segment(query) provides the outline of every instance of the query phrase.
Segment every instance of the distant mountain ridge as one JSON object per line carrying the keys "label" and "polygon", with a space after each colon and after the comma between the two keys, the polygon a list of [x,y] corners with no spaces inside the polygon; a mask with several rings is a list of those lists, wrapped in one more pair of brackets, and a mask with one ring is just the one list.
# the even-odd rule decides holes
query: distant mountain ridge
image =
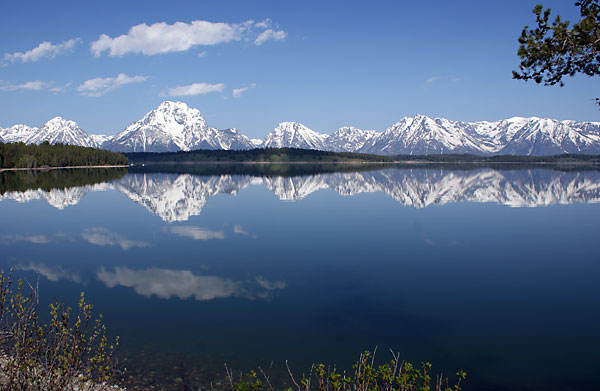
{"label": "distant mountain ridge", "polygon": [[60,117],[55,117],[47,121],[41,128],[30,127],[26,125],[15,125],[5,129],[0,129],[0,138],[8,143],[21,142],[28,144],[34,144],[38,145],[46,141],[52,144],[60,143],[87,147],[100,148],[104,142],[108,139],[108,136],[98,135],[90,135],[81,129],[76,122],[66,120]]}
{"label": "distant mountain ridge", "polygon": [[286,147],[344,152],[354,152],[387,155],[406,154],[411,155],[453,153],[465,153],[481,155],[503,154],[540,156],[567,153],[600,154],[600,122],[586,122],[564,121],[533,117],[528,118],[518,117],[497,121],[463,122],[417,115],[403,118],[382,132],[363,130],[353,127],[343,127],[331,134],[319,133],[298,122],[282,122],[262,140],[251,139],[232,128],[223,130],[210,127],[197,109],[188,107],[185,103],[165,101],[138,121],[132,123],[115,136],[89,135],[74,122],[55,117],[39,128],[19,124],[0,130],[0,139],[4,142],[19,142],[39,144],[47,140],[50,144],[62,143],[107,149],[122,152],[170,152],[208,149],[239,150],[270,147],[277,148]]}
{"label": "distant mountain ridge", "polygon": [[115,136],[102,147],[104,148],[121,152],[172,152],[181,150],[186,151],[197,149],[250,149],[255,148],[251,140],[234,129],[221,130],[210,127],[197,109],[189,108],[185,103],[165,101],[155,109],[146,114],[142,119],[129,125],[125,130]]}

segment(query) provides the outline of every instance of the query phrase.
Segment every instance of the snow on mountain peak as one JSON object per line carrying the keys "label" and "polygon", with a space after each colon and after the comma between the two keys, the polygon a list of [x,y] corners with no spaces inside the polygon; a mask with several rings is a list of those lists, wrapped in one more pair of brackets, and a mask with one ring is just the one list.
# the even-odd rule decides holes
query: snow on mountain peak
{"label": "snow on mountain peak", "polygon": [[564,153],[577,153],[600,154],[600,122],[559,121],[554,119],[518,116],[497,121],[463,122],[431,117],[421,114],[403,118],[382,132],[366,131],[350,126],[342,127],[330,135],[317,132],[298,122],[281,122],[262,140],[250,139],[234,128],[220,130],[209,126],[199,110],[177,101],[164,101],[137,121],[132,123],[114,137],[86,134],[75,122],[56,117],[48,121],[40,129],[21,125],[16,125],[0,130],[0,141],[9,142],[41,143],[45,141],[103,148],[123,152],[170,152],[200,149],[247,149],[272,147],[276,148],[287,147],[323,150],[357,152],[389,155],[400,154],[427,154],[450,153],[539,155],[550,155]]}
{"label": "snow on mountain peak", "polygon": [[65,126],[71,127],[75,127],[78,125],[73,121],[68,121],[59,116],[57,116],[47,121],[41,128],[45,127],[53,131],[60,131],[61,128]]}
{"label": "snow on mountain peak", "polygon": [[328,148],[327,140],[329,135],[319,133],[314,131],[302,124],[297,122],[280,122],[274,130],[265,137],[262,145],[263,147],[278,148],[286,147],[310,149],[321,150],[327,150]]}
{"label": "snow on mountain peak", "polygon": [[182,102],[163,101],[156,109],[149,112],[140,120],[131,124],[123,131],[115,136],[106,147],[111,150],[127,152],[172,152],[181,150],[186,151],[197,149],[246,149],[253,148],[251,141],[245,136],[234,130],[220,130],[210,127],[197,109],[191,108]]}
{"label": "snow on mountain peak", "polygon": [[166,100],[168,101],[163,101],[157,108],[157,110],[165,110],[182,109],[187,110],[185,109],[190,109],[188,105],[183,102],[179,101],[170,101]]}
{"label": "snow on mountain peak", "polygon": [[7,143],[24,142],[36,132],[37,132],[39,128],[31,127],[24,125],[19,124],[0,130],[0,137]]}
{"label": "snow on mountain peak", "polygon": [[80,128],[76,122],[70,120],[66,120],[61,117],[57,116],[48,121],[23,142],[30,144],[40,144],[47,141],[51,144],[56,144],[58,143],[98,148],[100,146],[84,131]]}
{"label": "snow on mountain peak", "polygon": [[328,142],[332,150],[338,152],[352,152],[360,150],[366,143],[379,135],[379,132],[372,130],[363,130],[350,126],[346,126],[340,128],[329,136]]}

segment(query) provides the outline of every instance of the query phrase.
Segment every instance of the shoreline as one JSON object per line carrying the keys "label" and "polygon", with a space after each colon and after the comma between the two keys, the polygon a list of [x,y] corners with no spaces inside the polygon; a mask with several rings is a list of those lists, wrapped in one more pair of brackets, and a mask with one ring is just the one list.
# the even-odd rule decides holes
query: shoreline
{"label": "shoreline", "polygon": [[91,168],[95,169],[102,168],[126,168],[130,167],[129,163],[128,165],[106,165],[84,166],[70,166],[48,167],[24,168],[0,168],[0,172],[11,171],[48,171],[52,170],[73,169],[82,169],[87,168],[87,169]]}
{"label": "shoreline", "polygon": [[515,166],[522,165],[557,166],[587,166],[600,167],[598,164],[584,161],[554,162],[537,161],[531,162],[497,161],[490,162],[482,161],[431,161],[408,160],[404,161],[343,161],[339,162],[331,161],[248,161],[183,161],[179,162],[175,161],[145,161],[133,163],[125,165],[110,165],[76,166],[40,167],[32,168],[0,168],[0,172],[23,171],[45,171],[71,169],[92,169],[141,167],[155,165],[279,165],[386,165],[407,165],[411,166],[422,165],[468,165],[479,166],[502,165],[511,165]]}
{"label": "shoreline", "polygon": [[408,161],[340,161],[342,162],[328,161],[323,162],[315,161],[250,161],[246,162],[242,161],[148,161],[142,161],[134,163],[128,166],[142,167],[146,165],[155,165],[159,164],[170,165],[216,165],[220,164],[237,165],[281,164],[290,165],[301,164],[324,165],[337,164],[360,165],[382,164],[389,165],[402,165],[400,164],[413,165],[444,164],[455,165],[491,165],[495,164],[518,165],[567,165],[600,166],[597,164],[583,161],[561,162],[546,162],[542,161],[532,162],[496,161],[491,162],[481,161],[428,161],[410,160]]}

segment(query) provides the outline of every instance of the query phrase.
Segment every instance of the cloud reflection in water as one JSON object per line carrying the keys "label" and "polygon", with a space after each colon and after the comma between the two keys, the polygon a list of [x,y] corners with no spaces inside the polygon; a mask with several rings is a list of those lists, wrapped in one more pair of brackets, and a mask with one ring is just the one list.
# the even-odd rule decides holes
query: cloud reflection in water
{"label": "cloud reflection in water", "polygon": [[71,281],[77,283],[82,283],[82,278],[77,272],[73,272],[64,268],[61,265],[51,266],[39,263],[30,263],[28,264],[18,264],[14,266],[14,270],[28,271],[32,271],[43,276],[48,280],[52,282],[56,282],[60,280],[66,280]]}
{"label": "cloud reflection in water", "polygon": [[148,297],[155,296],[165,299],[176,297],[182,299],[194,298],[199,301],[205,301],[233,297],[243,297],[248,299],[261,298],[268,298],[271,291],[284,289],[287,285],[284,281],[270,282],[261,277],[256,279],[254,284],[228,279],[216,276],[197,275],[188,270],[178,270],[155,268],[139,270],[134,270],[127,267],[115,267],[113,272],[101,267],[97,273],[97,278],[104,283],[107,287],[112,288],[118,285],[131,288],[138,294]]}
{"label": "cloud reflection in water", "polygon": [[175,235],[183,237],[187,237],[196,240],[225,239],[225,233],[221,231],[214,231],[206,228],[195,226],[174,226],[170,228],[170,232]]}
{"label": "cloud reflection in water", "polygon": [[126,238],[103,227],[86,228],[81,235],[83,239],[92,244],[99,246],[118,246],[125,250],[134,247],[146,247],[151,245],[148,242],[131,240]]}
{"label": "cloud reflection in water", "polygon": [[46,244],[50,242],[50,239],[45,235],[2,235],[0,238],[0,243],[5,243],[24,242],[28,242],[34,244]]}

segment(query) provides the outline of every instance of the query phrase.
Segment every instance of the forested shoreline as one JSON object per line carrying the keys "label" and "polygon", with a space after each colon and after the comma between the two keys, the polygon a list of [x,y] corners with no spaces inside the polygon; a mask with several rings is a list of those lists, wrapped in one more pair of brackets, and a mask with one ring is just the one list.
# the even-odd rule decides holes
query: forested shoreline
{"label": "forested shoreline", "polygon": [[338,152],[291,148],[259,148],[250,150],[201,150],[170,152],[148,152],[124,153],[131,163],[318,163],[394,163],[429,164],[433,163],[446,164],[529,164],[573,164],[600,165],[600,155],[566,154],[547,156],[499,155],[486,156],[467,154],[407,155],[394,155],[388,156],[347,152]]}
{"label": "forested shoreline", "polygon": [[466,154],[413,155],[394,155],[390,156],[345,152],[338,152],[291,148],[258,148],[250,150],[200,150],[159,153],[155,152],[121,153],[87,147],[59,144],[51,145],[47,142],[37,145],[28,145],[21,143],[0,143],[0,169],[28,169],[61,167],[126,165],[130,163],[140,164],[145,163],[175,164],[182,163],[305,163],[319,164],[326,163],[342,164],[346,163],[389,164],[423,164],[462,165],[466,164],[481,165],[527,164],[582,165],[593,167],[600,167],[600,155],[566,154],[547,156],[497,155],[485,156]]}
{"label": "forested shoreline", "polygon": [[127,165],[129,160],[121,153],[87,147],[59,144],[52,145],[47,142],[37,145],[27,145],[23,143],[0,143],[0,169],[6,169],[15,168],[34,169],[38,168],[88,166]]}

